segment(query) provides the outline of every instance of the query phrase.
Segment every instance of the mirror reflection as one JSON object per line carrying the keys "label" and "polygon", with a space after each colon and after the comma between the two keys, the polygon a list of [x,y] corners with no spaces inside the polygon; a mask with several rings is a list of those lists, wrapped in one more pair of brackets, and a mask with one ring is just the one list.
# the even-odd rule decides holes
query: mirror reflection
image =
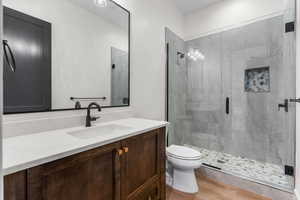
{"label": "mirror reflection", "polygon": [[13,113],[36,112],[59,110],[80,109],[86,108],[89,103],[96,102],[105,107],[129,106],[129,25],[130,16],[129,12],[112,1],[106,0],[3,0],[4,9],[4,38],[3,42],[4,56],[4,113]]}

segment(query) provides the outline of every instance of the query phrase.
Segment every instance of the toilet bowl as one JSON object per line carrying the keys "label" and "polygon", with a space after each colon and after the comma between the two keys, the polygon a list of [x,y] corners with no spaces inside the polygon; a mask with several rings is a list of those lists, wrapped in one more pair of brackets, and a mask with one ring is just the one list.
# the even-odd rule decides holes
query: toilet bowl
{"label": "toilet bowl", "polygon": [[195,174],[195,169],[199,168],[201,165],[201,153],[197,151],[187,147],[174,145],[169,146],[166,151],[167,152],[167,156],[168,164],[171,165],[172,171],[172,173],[170,173],[172,177],[172,182],[170,186],[179,191],[187,193],[197,193],[198,191],[198,186]]}

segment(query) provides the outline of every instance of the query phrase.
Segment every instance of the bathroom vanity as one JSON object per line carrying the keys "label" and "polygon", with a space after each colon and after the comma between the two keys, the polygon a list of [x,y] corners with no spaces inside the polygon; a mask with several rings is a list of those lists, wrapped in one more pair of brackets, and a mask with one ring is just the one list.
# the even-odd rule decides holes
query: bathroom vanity
{"label": "bathroom vanity", "polygon": [[[141,119],[130,118],[128,119],[98,124],[94,127],[90,128],[79,127],[70,129],[59,130],[4,139],[4,190],[5,200],[64,200],[68,199],[77,200],[165,200],[165,127],[168,123]],[[46,143],[41,145],[42,140]],[[99,131],[98,135],[94,134]],[[29,146],[30,143],[34,145]]]}

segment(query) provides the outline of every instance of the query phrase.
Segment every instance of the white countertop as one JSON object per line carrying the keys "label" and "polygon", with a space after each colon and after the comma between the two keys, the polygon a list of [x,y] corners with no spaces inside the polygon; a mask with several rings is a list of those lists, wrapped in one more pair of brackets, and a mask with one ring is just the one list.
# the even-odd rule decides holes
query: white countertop
{"label": "white countertop", "polygon": [[133,118],[129,118],[127,119],[95,124],[94,127],[103,126],[111,124],[131,127],[131,129],[122,131],[117,134],[105,135],[105,137],[101,136],[87,139],[81,139],[67,134],[70,132],[84,129],[86,127],[77,127],[44,132],[40,133],[15,137],[9,138],[3,140],[3,174],[6,175],[10,174],[33,167],[78,153],[82,152],[111,143],[155,129],[167,126],[167,122]]}

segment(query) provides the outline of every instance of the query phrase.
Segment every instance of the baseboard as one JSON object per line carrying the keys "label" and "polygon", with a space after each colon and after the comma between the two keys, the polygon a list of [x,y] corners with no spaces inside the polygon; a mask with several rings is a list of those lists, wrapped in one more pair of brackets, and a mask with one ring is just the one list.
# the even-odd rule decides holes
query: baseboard
{"label": "baseboard", "polygon": [[298,190],[296,188],[294,192],[297,200],[300,200],[300,194]]}

